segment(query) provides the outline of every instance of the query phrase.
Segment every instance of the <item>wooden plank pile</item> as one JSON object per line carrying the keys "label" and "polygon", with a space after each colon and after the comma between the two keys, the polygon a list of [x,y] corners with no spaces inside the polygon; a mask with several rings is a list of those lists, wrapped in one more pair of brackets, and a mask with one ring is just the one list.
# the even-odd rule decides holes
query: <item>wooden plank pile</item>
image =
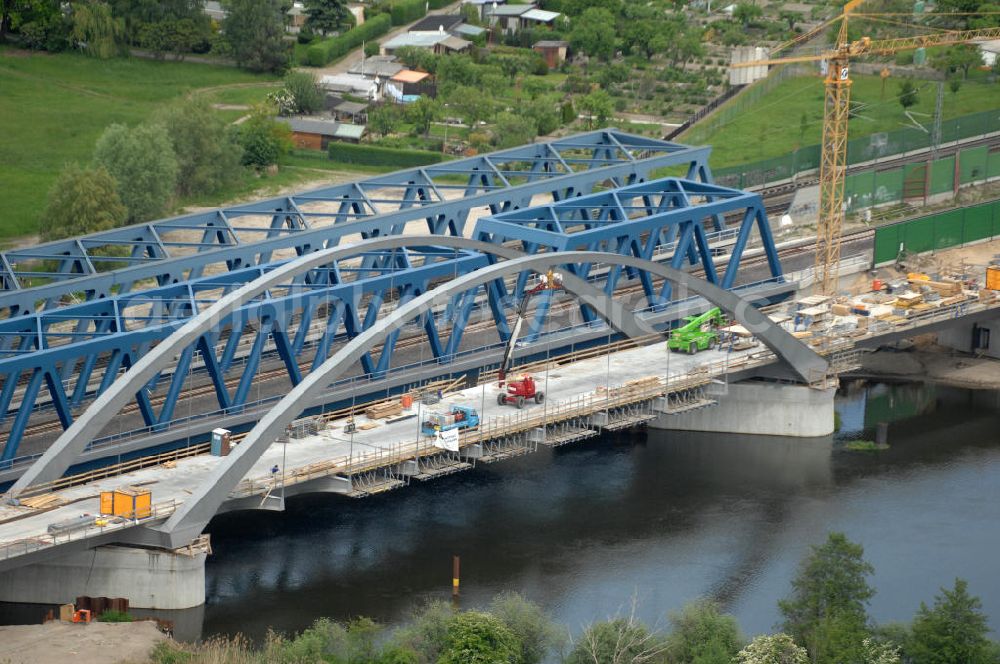
{"label": "wooden plank pile", "polygon": [[402,405],[399,400],[392,400],[375,403],[365,409],[364,413],[368,419],[373,420],[396,416],[401,414],[403,410]]}

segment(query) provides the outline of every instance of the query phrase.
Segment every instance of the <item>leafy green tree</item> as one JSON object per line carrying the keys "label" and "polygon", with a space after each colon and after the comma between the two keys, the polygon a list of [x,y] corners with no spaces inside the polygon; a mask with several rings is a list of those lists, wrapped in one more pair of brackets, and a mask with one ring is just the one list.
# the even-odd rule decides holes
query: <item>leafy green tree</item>
{"label": "leafy green tree", "polygon": [[336,31],[346,24],[349,25],[352,19],[345,0],[305,0],[305,13],[307,17],[305,25],[315,32],[325,35]]}
{"label": "leafy green tree", "polygon": [[571,100],[566,100],[562,105],[560,109],[561,119],[562,124],[565,125],[571,124],[577,117],[576,111]]}
{"label": "leafy green tree", "polygon": [[640,664],[656,662],[663,652],[664,646],[660,637],[632,617],[594,623],[586,629],[566,659],[564,664]]}
{"label": "leafy green tree", "polygon": [[613,112],[613,102],[609,94],[601,88],[593,91],[589,94],[579,99],[578,104],[581,110],[588,115],[588,127],[592,127],[595,120],[597,126],[603,126],[611,116]]}
{"label": "leafy green tree", "polygon": [[287,124],[276,121],[270,110],[265,106],[257,106],[247,120],[239,126],[239,141],[244,151],[242,163],[247,166],[251,166],[258,169],[263,169],[278,163],[279,159],[291,149],[291,133]]}
{"label": "leafy green tree", "polygon": [[71,35],[73,41],[81,45],[86,54],[100,59],[107,59],[118,55],[121,51],[124,34],[124,22],[119,18],[113,16],[111,8],[107,3],[92,0],[75,4],[73,11],[73,25]]}
{"label": "leafy green tree", "polygon": [[7,34],[12,32],[19,33],[21,43],[29,48],[56,51],[64,50],[69,45],[69,36],[72,26],[72,20],[66,16],[57,0],[0,0],[0,42],[4,41]]}
{"label": "leafy green tree", "polygon": [[448,95],[453,88],[461,86],[475,86],[478,82],[478,75],[476,66],[468,56],[456,54],[441,59],[436,65],[436,77],[440,92]]}
{"label": "leafy green tree", "polygon": [[438,664],[520,664],[522,645],[508,627],[497,618],[487,613],[469,611],[456,615],[448,625],[445,645],[438,660]]}
{"label": "leafy green tree", "polygon": [[288,48],[284,40],[284,9],[280,0],[222,0],[227,15],[223,22],[223,29],[226,40],[238,65],[251,71],[272,72],[283,72],[289,63]]}
{"label": "leafy green tree", "polygon": [[788,10],[782,10],[778,16],[788,24],[788,28],[791,32],[795,29],[795,25],[798,21],[802,20],[803,16],[801,12]]}
{"label": "leafy green tree", "polygon": [[437,67],[441,58],[427,49],[410,46],[406,46],[395,51],[397,59],[411,69],[416,69],[426,71],[433,74],[436,73]]}
{"label": "leafy green tree", "polygon": [[912,624],[912,640],[907,654],[916,662],[923,664],[983,664],[996,661],[990,657],[991,646],[987,636],[989,629],[987,618],[983,613],[980,599],[969,594],[967,583],[964,579],[956,579],[952,590],[942,588],[931,608],[922,603]]}
{"label": "leafy green tree", "polygon": [[429,603],[416,612],[410,624],[396,632],[394,636],[394,645],[404,651],[417,653],[419,664],[436,664],[448,641],[449,627],[456,614],[452,607],[448,603],[441,601]]}
{"label": "leafy green tree", "polygon": [[417,131],[425,136],[429,135],[430,125],[439,115],[440,111],[440,104],[436,100],[426,96],[421,96],[418,100],[405,106],[407,120],[412,123]]}
{"label": "leafy green tree", "polygon": [[511,113],[502,113],[497,116],[495,139],[495,146],[501,149],[512,147],[532,142],[537,135],[537,126],[532,118],[523,115]]}
{"label": "leafy green tree", "polygon": [[740,649],[744,641],[737,622],[733,616],[721,613],[718,605],[708,599],[689,604],[683,608],[681,612],[670,616],[672,630],[666,640],[666,653],[668,660],[675,662],[691,662],[699,664],[729,664]]}
{"label": "leafy green tree", "polygon": [[550,651],[559,651],[565,642],[567,634],[564,630],[556,626],[545,612],[537,605],[526,600],[517,593],[505,593],[496,597],[490,605],[490,613],[502,622],[521,643],[520,661],[524,664],[538,664],[543,661]]}
{"label": "leafy green tree", "polygon": [[900,104],[904,110],[918,103],[919,99],[919,94],[918,90],[911,79],[907,78],[902,81],[899,87],[898,99]]}
{"label": "leafy green tree", "polygon": [[377,134],[384,137],[390,134],[395,130],[399,123],[399,113],[396,106],[389,104],[384,104],[368,111],[368,127]]}
{"label": "leafy green tree", "polygon": [[107,128],[97,142],[94,154],[95,163],[107,169],[116,182],[119,197],[128,210],[128,221],[136,223],[156,218],[165,214],[176,187],[178,164],[167,130],[160,124],[143,124],[132,128],[119,124],[113,124]]}
{"label": "leafy green tree", "polygon": [[484,91],[468,86],[458,86],[451,91],[447,98],[447,105],[457,112],[468,126],[474,128],[478,122],[486,120],[493,114],[494,102]]}
{"label": "leafy green tree", "polygon": [[860,660],[862,664],[900,664],[901,660],[899,652],[900,648],[893,643],[878,642],[870,638],[862,640],[862,652]]}
{"label": "leafy green tree", "polygon": [[197,22],[188,18],[181,19],[170,19],[159,22],[145,23],[139,28],[136,39],[138,45],[161,57],[166,53],[173,53],[179,59],[183,59],[184,54],[191,52],[200,43],[206,42],[209,36],[209,32],[201,21]]}
{"label": "leafy green tree", "polygon": [[305,71],[288,71],[284,77],[284,86],[294,102],[295,112],[305,114],[312,114],[322,110],[324,102],[324,94],[314,73]]}
{"label": "leafy green tree", "polygon": [[962,78],[967,79],[970,68],[982,65],[982,57],[976,46],[964,44],[959,44],[940,52],[931,58],[931,66],[946,74],[955,74],[962,71]]}
{"label": "leafy green tree", "polygon": [[867,605],[875,591],[869,586],[868,579],[875,569],[863,558],[863,546],[849,541],[843,533],[832,532],[822,546],[813,546],[811,554],[802,561],[798,572],[792,583],[792,594],[778,604],[784,619],[783,629],[799,643],[804,644],[814,662],[836,664],[857,659],[861,642],[869,635],[867,612]]}
{"label": "leafy green tree", "polygon": [[559,108],[554,104],[544,99],[537,99],[526,104],[524,108],[524,114],[533,120],[536,126],[537,135],[547,135],[552,133],[559,127],[561,118]]}
{"label": "leafy green tree", "polygon": [[786,634],[780,633],[778,634],[757,636],[737,654],[733,660],[734,664],[808,664],[808,655],[805,649],[795,644],[791,637]]}
{"label": "leafy green tree", "polygon": [[117,228],[125,223],[127,212],[118,195],[115,181],[105,168],[84,169],[74,163],[64,168],[49,193],[47,205],[41,218],[39,231],[43,242]]}
{"label": "leafy green tree", "polygon": [[164,108],[153,116],[153,121],[166,129],[178,165],[176,191],[182,195],[197,195],[214,193],[232,183],[239,174],[243,151],[235,133],[211,107],[207,100],[200,96]]}
{"label": "leafy green tree", "polygon": [[663,44],[657,38],[660,26],[660,21],[644,20],[633,18],[625,25],[623,43],[630,52],[638,51],[648,59],[652,58]]}
{"label": "leafy green tree", "polygon": [[607,9],[599,8],[590,8],[585,11],[573,22],[571,31],[569,35],[569,41],[572,48],[604,61],[609,61],[615,52],[616,41],[615,18]]}
{"label": "leafy green tree", "polygon": [[740,2],[735,8],[732,15],[735,20],[741,23],[744,28],[748,27],[751,23],[760,18],[763,14],[763,9],[759,6],[750,2]]}
{"label": "leafy green tree", "polygon": [[581,15],[590,9],[601,9],[606,11],[613,16],[616,16],[622,12],[624,6],[622,0],[563,0],[560,10],[569,16],[573,17]]}
{"label": "leafy green tree", "polygon": [[520,55],[508,53],[499,53],[490,56],[490,63],[498,65],[503,73],[513,82],[516,77],[521,74],[525,74],[532,71],[533,62],[530,59]]}

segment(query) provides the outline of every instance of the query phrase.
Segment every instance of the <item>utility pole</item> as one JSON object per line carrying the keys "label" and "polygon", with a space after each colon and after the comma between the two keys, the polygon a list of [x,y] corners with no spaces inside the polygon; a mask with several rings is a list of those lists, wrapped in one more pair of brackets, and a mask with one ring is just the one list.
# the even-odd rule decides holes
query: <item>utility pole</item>
{"label": "utility pole", "polygon": [[944,83],[939,81],[937,84],[937,90],[934,121],[932,136],[932,155],[936,157],[936,153],[941,141],[941,132],[942,112],[944,92]]}

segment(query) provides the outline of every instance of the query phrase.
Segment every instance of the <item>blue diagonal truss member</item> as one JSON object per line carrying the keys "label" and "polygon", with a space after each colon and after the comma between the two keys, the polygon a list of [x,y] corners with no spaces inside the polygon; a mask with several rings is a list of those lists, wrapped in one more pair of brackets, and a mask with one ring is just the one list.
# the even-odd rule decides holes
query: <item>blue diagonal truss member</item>
{"label": "blue diagonal truss member", "polygon": [[[9,494],[14,498],[25,488],[34,484],[57,479],[72,465],[88,444],[144,386],[173,362],[177,354],[191,348],[246,303],[270,289],[289,282],[297,276],[342,258],[361,255],[374,250],[438,244],[449,247],[479,251],[489,255],[511,258],[522,256],[520,252],[471,239],[431,236],[394,236],[363,241],[356,244],[318,251],[285,264],[227,294],[189,320],[132,364],[129,370],[116,380],[77,418],[66,429],[11,487]],[[616,312],[612,320],[616,330],[630,337],[641,337],[653,332],[636,320],[632,313],[615,304]],[[601,290],[570,274],[564,282],[565,289],[583,298],[600,298]],[[418,299],[423,293],[414,293],[414,299]],[[398,335],[398,329],[389,333]]]}
{"label": "blue diagonal truss member", "polygon": [[29,248],[0,252],[0,317],[8,318],[33,312],[39,306],[49,310],[81,297],[89,301],[148,287],[148,283],[163,285],[183,282],[215,271],[267,264],[283,250],[299,255],[338,244],[341,238],[358,235],[365,238],[398,233],[410,221],[425,221],[427,233],[461,235],[471,211],[486,206],[492,214],[528,206],[536,194],[559,200],[589,193],[598,184],[609,180],[617,186],[646,180],[654,170],[669,166],[686,166],[688,178],[711,182],[707,147],[692,147],[607,129],[440,164],[391,173],[355,182],[57,241]]}

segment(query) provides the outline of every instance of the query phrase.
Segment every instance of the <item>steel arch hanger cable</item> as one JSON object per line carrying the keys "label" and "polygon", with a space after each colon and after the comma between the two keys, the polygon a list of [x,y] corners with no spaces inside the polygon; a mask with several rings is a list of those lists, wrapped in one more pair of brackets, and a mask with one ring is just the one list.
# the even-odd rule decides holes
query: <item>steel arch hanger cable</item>
{"label": "steel arch hanger cable", "polygon": [[[730,292],[694,278],[686,273],[642,259],[610,253],[582,251],[569,251],[520,257],[482,268],[412,299],[381,321],[350,340],[335,354],[306,377],[257,423],[234,453],[225,458],[185,502],[162,524],[152,528],[161,546],[174,547],[182,545],[197,536],[213,517],[235,487],[252,469],[256,462],[287,424],[299,414],[314,393],[330,383],[356,363],[367,350],[380,343],[403,323],[455,295],[491,282],[504,276],[528,270],[540,273],[558,265],[602,261],[638,268],[682,284],[728,311],[748,329],[756,334],[778,356],[785,359],[799,376],[810,382],[826,372],[828,365],[825,359],[764,316],[749,302]],[[601,291],[596,298],[591,300],[568,287],[564,279],[564,288],[581,298],[612,326],[618,327],[614,299]]]}

